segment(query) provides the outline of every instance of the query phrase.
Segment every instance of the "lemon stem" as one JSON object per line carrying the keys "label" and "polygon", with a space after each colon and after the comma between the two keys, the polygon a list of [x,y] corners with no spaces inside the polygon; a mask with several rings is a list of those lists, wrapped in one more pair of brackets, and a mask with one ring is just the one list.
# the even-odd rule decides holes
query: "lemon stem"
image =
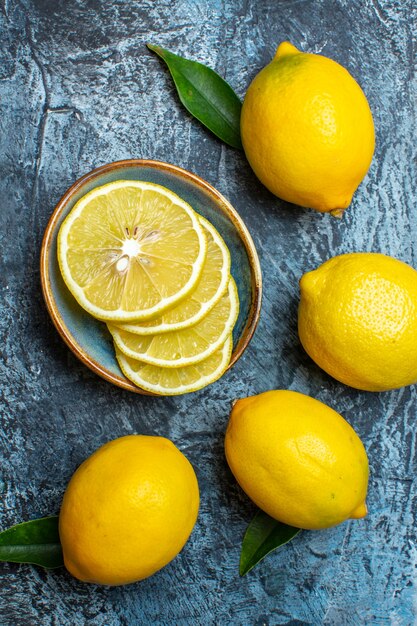
{"label": "lemon stem", "polygon": [[338,219],[340,219],[343,217],[344,211],[346,209],[340,208],[338,208],[331,211],[330,210],[330,214],[334,217]]}

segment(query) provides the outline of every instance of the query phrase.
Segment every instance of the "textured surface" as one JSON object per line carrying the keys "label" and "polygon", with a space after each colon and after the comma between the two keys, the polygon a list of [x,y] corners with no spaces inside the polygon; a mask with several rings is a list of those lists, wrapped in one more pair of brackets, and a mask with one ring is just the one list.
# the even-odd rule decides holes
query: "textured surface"
{"label": "textured surface", "polygon": [[[79,463],[103,442],[134,431],[170,436],[195,465],[201,488],[201,511],[196,529],[182,554],[162,572],[140,584],[118,588],[99,588],[79,583],[62,570],[49,573],[29,566],[1,566],[0,617],[1,626],[55,624],[62,626],[137,624],[381,624],[412,625],[417,608],[416,571],[417,494],[415,489],[417,388],[379,394],[357,392],[333,381],[313,364],[300,347],[296,330],[298,280],[302,273],[341,251],[367,250],[387,252],[417,267],[415,143],[415,4],[413,0],[185,0],[99,1],[1,0],[0,102],[1,198],[1,339],[0,526],[58,511],[65,484]],[[262,319],[250,348],[226,378],[201,393],[171,400],[137,397],[97,378],[71,355],[49,322],[40,292],[38,262],[42,234],[57,199],[79,175],[103,163],[132,156],[167,160],[196,172],[220,190],[241,213],[253,235],[261,258],[265,287]],[[165,67],[144,47],[147,40],[206,63],[224,75],[240,96],[283,38],[306,50],[322,52],[345,65],[362,85],[373,110],[377,132],[377,149],[371,170],[342,221],[284,204],[268,193],[253,176],[242,154],[222,145],[181,109]],[[225,464],[222,444],[231,399],[282,386],[308,393],[340,411],[361,434],[370,456],[369,517],[322,532],[305,532],[241,580],[237,574],[241,537],[255,509],[238,488]]]}

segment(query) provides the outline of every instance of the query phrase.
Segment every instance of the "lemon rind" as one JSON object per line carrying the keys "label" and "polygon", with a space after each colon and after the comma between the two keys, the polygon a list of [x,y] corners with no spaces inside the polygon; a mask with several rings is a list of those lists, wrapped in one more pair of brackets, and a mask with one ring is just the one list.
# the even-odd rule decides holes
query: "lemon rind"
{"label": "lemon rind", "polygon": [[115,345],[122,353],[131,358],[141,361],[150,365],[154,365],[159,367],[172,368],[182,367],[199,363],[213,354],[225,341],[227,337],[231,333],[239,315],[239,300],[237,288],[234,279],[230,276],[228,287],[231,300],[230,314],[218,339],[214,342],[203,352],[191,357],[183,357],[174,361],[169,361],[152,357],[143,353],[138,353],[133,351],[124,344],[118,333],[119,328],[108,323],[108,328],[113,338]]}
{"label": "lemon rind", "polygon": [[143,380],[142,378],[132,371],[127,362],[124,354],[120,351],[116,349],[116,358],[121,369],[124,375],[139,388],[158,395],[181,395],[198,391],[220,379],[227,369],[231,357],[233,346],[231,333],[221,347],[217,348],[223,350],[223,358],[218,368],[209,376],[202,377],[199,383],[175,388],[175,389],[163,387],[159,385],[152,385]]}

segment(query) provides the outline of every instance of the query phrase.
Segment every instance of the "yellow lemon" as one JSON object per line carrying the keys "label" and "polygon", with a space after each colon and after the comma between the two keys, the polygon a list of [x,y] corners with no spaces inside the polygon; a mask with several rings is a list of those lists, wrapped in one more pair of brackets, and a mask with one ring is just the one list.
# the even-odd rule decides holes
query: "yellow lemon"
{"label": "yellow lemon", "polygon": [[300,281],[301,295],[298,326],[301,343],[312,359],[330,375],[349,386],[368,391],[383,391],[417,383],[417,271],[401,261],[379,253],[352,253],[334,257],[315,270],[305,274]]}
{"label": "yellow lemon", "polygon": [[239,400],[234,404],[225,437],[225,450],[228,463],[238,483],[255,504],[275,519],[298,528],[319,529],[336,525],[349,518],[362,518],[368,513],[365,502],[368,479],[368,462],[365,450],[357,434],[341,415],[324,404],[312,398],[293,391],[278,390]]}
{"label": "yellow lemon", "polygon": [[333,212],[338,215],[350,204],[353,194],[367,172],[371,162],[374,149],[374,128],[372,116],[367,100],[362,90],[346,69],[334,61],[321,55],[302,53],[289,43],[285,42],[279,46],[274,59],[255,77],[246,94],[243,105],[241,119],[241,132],[244,149],[250,164],[258,178],[273,193],[286,201],[323,212]]}
{"label": "yellow lemon", "polygon": [[59,519],[59,529],[65,565],[71,574],[82,581],[108,585],[118,585],[130,583],[148,577],[169,563],[183,549],[196,521],[199,504],[199,493],[197,481],[193,468],[184,455],[167,438],[138,435],[130,435],[107,443],[81,464],[70,481],[64,496]]}

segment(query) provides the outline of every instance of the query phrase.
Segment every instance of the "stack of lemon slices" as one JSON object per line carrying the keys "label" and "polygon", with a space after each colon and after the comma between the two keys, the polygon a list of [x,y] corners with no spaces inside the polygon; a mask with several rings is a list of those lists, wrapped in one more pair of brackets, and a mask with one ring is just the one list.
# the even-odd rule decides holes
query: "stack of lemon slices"
{"label": "stack of lemon slices", "polygon": [[227,368],[232,353],[232,331],[238,317],[239,303],[236,285],[230,274],[230,255],[226,244],[211,223],[196,213],[189,204],[168,189],[152,183],[140,181],[119,180],[94,189],[78,201],[61,226],[58,237],[58,261],[66,285],[82,307],[99,320],[105,321],[113,338],[118,362],[125,376],[141,389],[157,394],[172,395],[195,391],[217,380]]}

